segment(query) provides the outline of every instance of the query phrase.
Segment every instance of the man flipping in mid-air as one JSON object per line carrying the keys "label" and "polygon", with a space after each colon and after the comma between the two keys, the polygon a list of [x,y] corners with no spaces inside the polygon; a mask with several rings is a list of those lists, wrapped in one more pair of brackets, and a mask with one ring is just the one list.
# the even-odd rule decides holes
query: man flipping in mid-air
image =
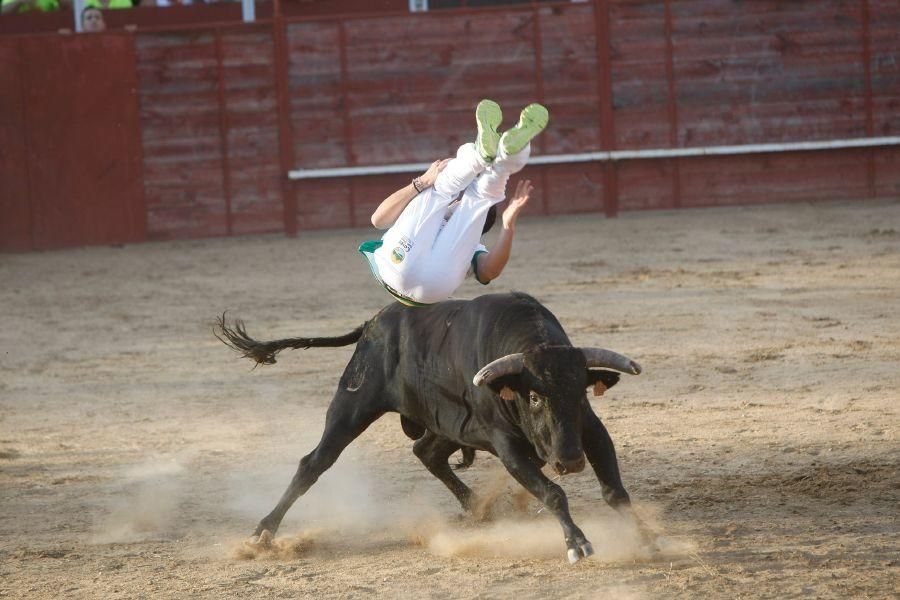
{"label": "man flipping in mid-air", "polygon": [[[509,177],[524,167],[530,154],[530,141],[544,129],[548,122],[548,110],[539,104],[532,104],[523,109],[518,124],[501,135],[498,130],[503,117],[499,105],[491,100],[481,100],[476,109],[477,135],[475,143],[461,145],[455,158],[435,161],[425,173],[381,202],[370,219],[377,229],[389,228],[381,239],[363,243],[359,249],[368,260],[374,276],[395,299],[409,306],[421,306],[445,300],[460,286],[470,270],[479,282],[485,284],[500,275],[509,258],[516,218],[529,199],[532,186],[529,180],[520,182],[509,204],[502,214],[502,230],[491,253],[480,242],[490,209],[505,199],[505,189]],[[462,192],[461,200],[453,201]]]}

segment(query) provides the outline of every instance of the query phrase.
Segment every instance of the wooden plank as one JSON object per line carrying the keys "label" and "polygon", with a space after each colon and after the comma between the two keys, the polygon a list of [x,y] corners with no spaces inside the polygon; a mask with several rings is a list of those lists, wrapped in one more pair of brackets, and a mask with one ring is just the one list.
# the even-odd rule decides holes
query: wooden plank
{"label": "wooden plank", "polygon": [[873,154],[874,166],[876,175],[875,184],[875,196],[885,198],[896,198],[900,197],[900,148],[896,147],[887,147],[874,150]]}
{"label": "wooden plank", "polygon": [[144,183],[148,204],[148,234],[154,239],[176,239],[182,237],[201,237],[226,234],[228,230],[223,172],[216,50],[213,33],[206,31],[170,33],[141,33],[136,36],[136,43],[143,138]]}
{"label": "wooden plank", "polygon": [[24,96],[27,109],[29,181],[33,211],[34,244],[36,248],[54,248],[91,244],[113,244],[145,240],[139,158],[140,134],[135,97],[135,56],[128,36],[106,35],[29,38],[20,40],[26,72]]}
{"label": "wooden plank", "polygon": [[284,212],[279,164],[279,132],[273,39],[268,31],[246,31],[240,30],[222,34],[223,78],[228,127],[226,138],[227,145],[231,203],[232,233],[239,234],[284,231]]}
{"label": "wooden plank", "polygon": [[[668,146],[668,84],[666,66],[665,10],[664,2],[644,2],[634,6],[630,3],[611,3],[610,9],[612,56],[612,86],[615,127],[615,147],[620,148],[638,149]],[[626,193],[626,188],[619,188],[620,193]],[[620,174],[629,174],[620,169]]]}
{"label": "wooden plank", "polygon": [[0,93],[0,140],[0,196],[0,251],[20,251],[32,249],[32,221],[30,205],[26,108],[23,96],[24,85],[20,68],[20,50],[16,40],[1,40],[0,45]]}
{"label": "wooden plank", "polygon": [[672,179],[676,161],[661,159],[649,161],[627,161],[620,163],[618,167],[619,195],[620,210],[650,210],[675,208],[676,204],[673,195]]}
{"label": "wooden plank", "polygon": [[875,135],[897,135],[900,131],[900,34],[900,4],[894,0],[868,0],[870,9],[870,64],[872,83],[873,126]]}
{"label": "wooden plank", "polygon": [[350,210],[350,181],[346,179],[333,180],[309,181],[298,183],[295,187],[297,198],[297,223],[300,230],[350,227],[353,219]]}
{"label": "wooden plank", "polygon": [[572,165],[557,165],[525,168],[521,176],[535,179],[531,172],[540,169],[546,169],[547,190],[538,190],[534,199],[536,205],[544,204],[550,214],[569,214],[585,212],[596,212],[604,209],[603,200],[605,196],[603,169],[596,165],[576,164]]}
{"label": "wooden plank", "polygon": [[684,206],[714,206],[779,202],[829,200],[866,197],[868,188],[866,173],[867,149],[721,157],[704,157],[681,160],[680,167]]}

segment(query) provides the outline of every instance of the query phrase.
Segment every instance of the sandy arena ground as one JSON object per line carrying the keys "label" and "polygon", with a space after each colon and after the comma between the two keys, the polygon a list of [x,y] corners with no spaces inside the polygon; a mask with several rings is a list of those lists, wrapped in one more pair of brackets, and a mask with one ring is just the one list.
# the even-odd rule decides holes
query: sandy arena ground
{"label": "sandy arena ground", "polygon": [[677,598],[895,598],[900,585],[900,417],[900,201],[627,213],[613,221],[594,215],[522,220],[508,272],[486,289],[469,281],[458,296],[513,290],[529,291],[556,313],[576,344],[611,347],[642,362],[644,374],[623,381],[593,403],[616,443],[624,480],[640,512],[665,534],[664,554],[650,557],[605,502],[590,471],[562,478],[574,515],[598,550],[596,557],[568,566],[560,528],[533,500],[519,511],[515,487],[494,458],[482,453],[463,477],[486,496],[497,496],[490,522],[462,518],[454,498],[416,460],[394,414],[375,423],[288,514],[273,553],[257,553],[241,545],[285,489],[298,461],[318,440],[326,408],[353,347],[283,352],[277,365],[253,370],[211,335],[214,318],[227,308],[257,338],[345,334],[390,300],[372,281],[354,247],[371,233],[361,230],[140,245],[0,256],[0,535],[0,596],[12,598]]}

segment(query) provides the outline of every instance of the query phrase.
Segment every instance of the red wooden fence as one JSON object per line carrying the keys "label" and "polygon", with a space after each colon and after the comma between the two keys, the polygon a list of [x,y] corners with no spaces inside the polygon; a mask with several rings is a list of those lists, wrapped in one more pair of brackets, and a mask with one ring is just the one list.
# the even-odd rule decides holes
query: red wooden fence
{"label": "red wooden fence", "polygon": [[[512,7],[370,14],[297,14],[303,6],[250,25],[233,22],[205,25],[140,27],[136,33],[0,37],[0,249],[14,250],[90,244],[366,225],[376,203],[405,180],[402,175],[287,181],[286,170],[429,161],[448,154],[473,135],[472,108],[480,97],[493,97],[504,107],[510,124],[523,104],[539,100],[551,109],[551,126],[536,142],[535,156],[603,150],[670,148],[900,135],[900,4],[885,0],[778,2],[596,0],[592,3],[543,3]],[[900,195],[900,148],[894,147],[531,166],[523,174],[538,183],[532,213],[571,213]]]}
{"label": "red wooden fence", "polygon": [[278,156],[278,129],[271,29],[265,26],[247,27],[243,26],[173,33],[140,33],[135,36],[140,103],[145,194],[147,198],[148,236],[152,239],[180,238],[278,231],[283,225]]}
{"label": "red wooden fence", "polygon": [[132,40],[119,34],[92,38],[68,36],[48,45],[42,37],[21,39],[11,44],[0,40],[0,59],[14,68],[0,69],[3,86],[0,135],[3,157],[0,161],[0,234],[0,249],[52,248],[88,244],[108,244],[145,240],[145,215],[140,174],[140,157],[133,152],[140,147],[140,133],[137,127],[138,104],[135,95],[135,61]]}

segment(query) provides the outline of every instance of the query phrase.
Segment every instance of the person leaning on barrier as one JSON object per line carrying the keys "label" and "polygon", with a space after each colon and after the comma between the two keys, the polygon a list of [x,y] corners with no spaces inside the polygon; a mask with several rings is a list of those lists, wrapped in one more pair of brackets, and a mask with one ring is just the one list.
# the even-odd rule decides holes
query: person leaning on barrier
{"label": "person leaning on barrier", "polygon": [[[106,30],[106,24],[101,9],[94,6],[85,6],[82,11],[81,15],[82,33],[98,33]],[[58,33],[69,35],[74,33],[71,28],[63,28],[58,30]]]}
{"label": "person leaning on barrier", "polygon": [[87,6],[82,12],[82,31],[86,33],[102,32],[106,30],[106,25],[101,9],[91,6]]}

